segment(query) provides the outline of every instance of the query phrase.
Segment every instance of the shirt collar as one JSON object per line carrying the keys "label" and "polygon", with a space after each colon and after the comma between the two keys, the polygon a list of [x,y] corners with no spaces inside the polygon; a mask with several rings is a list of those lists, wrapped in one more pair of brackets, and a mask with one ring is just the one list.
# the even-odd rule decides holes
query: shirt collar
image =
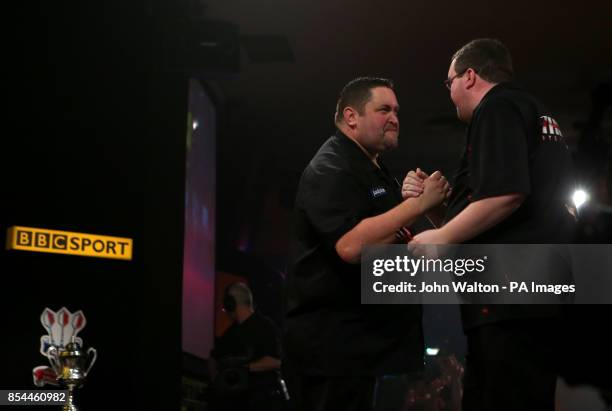
{"label": "shirt collar", "polygon": [[511,81],[499,83],[492,87],[483,97],[475,109],[474,112],[475,114],[480,108],[490,97],[495,95],[502,91],[512,89],[523,89],[516,82]]}
{"label": "shirt collar", "polygon": [[[344,152],[352,162],[367,170],[375,171],[379,171],[379,169],[355,141],[348,137],[341,131],[337,128],[334,138],[342,148]],[[379,154],[377,161],[381,170],[386,171],[386,168],[382,162]]]}

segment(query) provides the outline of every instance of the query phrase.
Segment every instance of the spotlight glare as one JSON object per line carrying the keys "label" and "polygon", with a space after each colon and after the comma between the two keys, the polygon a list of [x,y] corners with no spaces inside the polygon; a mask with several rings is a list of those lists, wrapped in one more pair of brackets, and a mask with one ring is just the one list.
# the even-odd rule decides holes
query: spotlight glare
{"label": "spotlight glare", "polygon": [[439,348],[426,348],[426,351],[427,355],[432,356],[436,356],[439,352],[440,351]]}
{"label": "spotlight glare", "polygon": [[574,193],[572,197],[573,202],[577,209],[578,208],[579,208],[590,199],[589,198],[588,194],[584,191],[585,190],[579,189],[574,192]]}
{"label": "spotlight glare", "polygon": [[197,120],[194,120],[192,124],[193,130],[196,130],[198,128],[199,124]]}

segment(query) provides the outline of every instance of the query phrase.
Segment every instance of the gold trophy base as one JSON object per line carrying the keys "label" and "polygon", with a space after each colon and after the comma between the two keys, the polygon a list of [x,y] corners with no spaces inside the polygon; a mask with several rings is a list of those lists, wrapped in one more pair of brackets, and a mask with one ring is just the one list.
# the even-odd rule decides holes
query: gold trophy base
{"label": "gold trophy base", "polygon": [[79,410],[74,403],[74,385],[69,385],[68,388],[67,386],[68,390],[67,400],[62,407],[62,411],[79,411]]}

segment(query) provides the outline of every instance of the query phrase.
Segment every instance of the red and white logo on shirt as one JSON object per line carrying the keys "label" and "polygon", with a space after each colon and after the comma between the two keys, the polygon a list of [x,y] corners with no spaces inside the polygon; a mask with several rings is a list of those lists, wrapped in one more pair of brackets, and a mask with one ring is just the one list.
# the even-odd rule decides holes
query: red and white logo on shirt
{"label": "red and white logo on shirt", "polygon": [[558,124],[556,120],[548,116],[540,116],[540,124],[542,128],[542,141],[553,141],[555,142],[564,141],[562,133]]}

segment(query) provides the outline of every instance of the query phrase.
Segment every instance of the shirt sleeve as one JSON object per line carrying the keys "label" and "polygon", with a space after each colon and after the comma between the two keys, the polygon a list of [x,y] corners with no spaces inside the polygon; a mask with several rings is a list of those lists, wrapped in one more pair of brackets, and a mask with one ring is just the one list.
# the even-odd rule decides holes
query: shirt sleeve
{"label": "shirt sleeve", "polygon": [[254,335],[253,344],[253,356],[252,360],[255,361],[264,357],[268,356],[279,359],[281,358],[281,352],[280,333],[277,327],[269,320],[262,320],[258,332]]}
{"label": "shirt sleeve", "polygon": [[369,216],[370,203],[367,189],[358,181],[357,177],[342,169],[329,169],[319,171],[307,170],[303,176],[299,193],[297,206],[309,222],[324,245],[333,249],[340,238],[354,227],[363,219]]}
{"label": "shirt sleeve", "polygon": [[530,194],[530,185],[528,155],[528,148],[526,124],[518,108],[509,101],[500,99],[493,101],[482,107],[483,111],[479,115],[481,119],[468,147],[470,157],[469,164],[469,179],[472,190],[472,201],[490,197],[514,193]]}
{"label": "shirt sleeve", "polygon": [[211,351],[211,356],[218,360],[228,356],[237,355],[241,355],[241,349],[236,330],[236,326],[234,324],[226,330],[224,334],[219,337],[215,337],[214,347]]}

